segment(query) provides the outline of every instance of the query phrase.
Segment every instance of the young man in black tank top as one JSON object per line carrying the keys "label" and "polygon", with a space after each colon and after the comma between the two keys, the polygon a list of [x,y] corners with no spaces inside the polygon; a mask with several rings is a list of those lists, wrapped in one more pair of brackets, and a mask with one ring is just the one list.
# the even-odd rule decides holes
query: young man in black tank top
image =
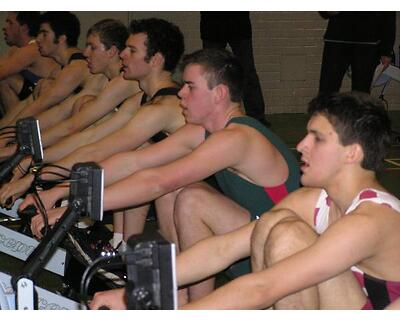
{"label": "young man in black tank top", "polygon": [[41,56],[35,38],[38,32],[40,23],[40,12],[9,12],[7,15],[5,25],[3,29],[6,44],[11,47],[5,56],[0,57],[0,105],[2,106],[3,114],[30,95],[40,79],[49,77],[61,67],[52,59]]}
{"label": "young man in black tank top", "polygon": [[[130,35],[126,43],[126,48],[121,54],[123,65],[123,78],[128,79],[137,79],[144,92],[136,95],[124,103],[116,114],[111,118],[98,126],[89,129],[65,139],[55,146],[45,150],[45,158],[52,162],[58,160],[56,164],[70,168],[75,162],[96,161],[101,161],[116,153],[135,149],[147,144],[150,139],[159,132],[169,135],[185,124],[177,94],[179,90],[177,85],[172,78],[172,74],[184,50],[183,36],[178,27],[166,21],[158,19],[146,19],[138,21],[133,21],[130,28]],[[128,223],[124,223],[126,237],[132,234],[141,232],[144,224],[147,208],[139,209],[143,213],[125,214]],[[61,157],[49,159],[56,148],[63,147],[75,152],[65,154]],[[41,219],[37,216],[33,222],[35,235],[39,235]],[[116,127],[113,123],[117,117],[122,116],[127,120],[125,125]],[[172,221],[170,215],[161,214],[158,221]],[[57,191],[57,189],[42,194],[46,199],[46,194]],[[134,114],[128,115],[126,110],[133,110]],[[157,206],[157,212],[162,212],[162,206]],[[167,199],[160,199],[158,203],[167,202]],[[54,179],[50,174],[47,178]],[[123,233],[120,228],[117,233]],[[158,39],[165,39],[161,43]]]}
{"label": "young man in black tank top", "polygon": [[[39,50],[42,56],[53,58],[63,69],[56,76],[54,80],[44,80],[40,81],[36,89],[35,100],[30,99],[25,103],[22,102],[15,106],[0,122],[0,127],[8,125],[15,125],[16,121],[23,118],[36,115],[59,103],[74,93],[77,88],[82,88],[79,94],[74,96],[76,100],[81,95],[89,94],[96,95],[104,86],[107,80],[104,75],[94,75],[90,73],[85,59],[70,60],[73,55],[82,52],[76,47],[80,31],[80,22],[74,14],[67,12],[47,12],[42,15],[39,33],[37,39]],[[1,145],[4,146],[6,142],[2,141]]]}

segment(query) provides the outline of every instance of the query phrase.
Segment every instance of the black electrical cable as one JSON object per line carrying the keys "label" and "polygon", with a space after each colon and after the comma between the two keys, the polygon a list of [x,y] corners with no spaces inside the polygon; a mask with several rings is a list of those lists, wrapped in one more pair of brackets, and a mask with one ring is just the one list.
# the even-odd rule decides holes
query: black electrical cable
{"label": "black electrical cable", "polygon": [[70,169],[65,167],[49,163],[45,164],[39,169],[42,170],[44,168],[49,167],[53,167],[61,169],[66,171],[70,173],[71,171]]}
{"label": "black electrical cable", "polygon": [[18,163],[17,167],[20,172],[22,175],[25,175],[29,172],[27,171],[23,168],[22,167],[20,163]]}
{"label": "black electrical cable", "polygon": [[11,134],[13,132],[8,132],[6,133],[0,134],[0,139],[4,140],[5,139],[9,139],[14,138],[16,137],[15,133],[12,135],[3,137],[3,135],[7,134]]}
{"label": "black electrical cable", "polygon": [[46,210],[42,201],[38,193],[36,186],[32,187],[34,198],[36,205],[39,209],[39,213],[41,214],[44,221],[44,229],[43,236],[45,236],[47,234],[49,226],[48,222],[48,218]]}
{"label": "black electrical cable", "polygon": [[13,131],[0,132],[0,135],[10,134],[14,134],[14,135],[18,132],[15,130],[11,130]]}
{"label": "black electrical cable", "polygon": [[64,179],[69,179],[69,176],[67,176],[57,172],[50,171],[42,172],[40,170],[38,175],[40,176],[46,174],[50,174],[60,177]]}
{"label": "black electrical cable", "polygon": [[[88,302],[88,290],[91,280],[96,273],[101,269],[107,269],[119,267],[124,265],[120,255],[108,257],[100,257],[94,260],[92,264],[87,268],[83,274],[81,281],[80,287],[81,295],[81,299],[89,309]],[[114,259],[118,259],[119,261],[113,262]]]}
{"label": "black electrical cable", "polygon": [[14,125],[15,126],[5,126],[0,128],[0,131],[2,131],[6,129],[15,129],[18,127]]}

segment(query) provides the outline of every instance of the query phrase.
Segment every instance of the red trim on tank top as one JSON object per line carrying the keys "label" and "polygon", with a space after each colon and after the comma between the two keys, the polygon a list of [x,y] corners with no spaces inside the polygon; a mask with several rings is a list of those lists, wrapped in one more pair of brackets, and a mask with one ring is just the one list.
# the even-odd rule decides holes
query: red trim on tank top
{"label": "red trim on tank top", "polygon": [[279,203],[282,199],[288,195],[288,192],[285,184],[280,185],[275,187],[264,187],[264,191],[266,192],[273,202],[275,204]]}

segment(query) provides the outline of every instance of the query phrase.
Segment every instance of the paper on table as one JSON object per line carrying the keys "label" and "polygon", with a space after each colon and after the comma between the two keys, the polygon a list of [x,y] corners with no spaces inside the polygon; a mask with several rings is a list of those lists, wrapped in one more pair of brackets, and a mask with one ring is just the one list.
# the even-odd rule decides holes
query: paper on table
{"label": "paper on table", "polygon": [[372,86],[375,87],[384,85],[384,84],[392,79],[393,79],[400,82],[400,70],[397,66],[389,65],[385,70],[383,64],[380,64],[376,67],[372,82]]}

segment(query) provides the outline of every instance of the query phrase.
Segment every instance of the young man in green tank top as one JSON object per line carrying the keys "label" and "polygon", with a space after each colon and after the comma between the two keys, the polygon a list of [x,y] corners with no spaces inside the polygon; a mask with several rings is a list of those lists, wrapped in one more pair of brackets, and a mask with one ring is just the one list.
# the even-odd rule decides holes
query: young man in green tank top
{"label": "young man in green tank top", "polygon": [[[104,206],[106,210],[141,204],[174,192],[177,196],[174,207],[179,250],[184,250],[199,240],[217,234],[222,234],[236,229],[248,223],[281,199],[287,194],[298,187],[299,172],[296,160],[284,144],[271,132],[254,119],[245,116],[241,110],[241,104],[243,83],[242,70],[237,60],[229,52],[222,50],[201,50],[184,58],[183,80],[184,84],[180,92],[182,110],[187,124],[166,139],[156,144],[137,151],[117,155],[100,163],[105,170],[105,181]],[[184,304],[187,299],[195,299],[213,290],[213,282],[190,288],[189,296],[179,302]],[[215,173],[225,175],[217,179],[225,184],[221,185],[224,195],[201,181]],[[247,199],[253,189],[257,206],[252,206]],[[245,196],[239,191],[246,189]]]}

